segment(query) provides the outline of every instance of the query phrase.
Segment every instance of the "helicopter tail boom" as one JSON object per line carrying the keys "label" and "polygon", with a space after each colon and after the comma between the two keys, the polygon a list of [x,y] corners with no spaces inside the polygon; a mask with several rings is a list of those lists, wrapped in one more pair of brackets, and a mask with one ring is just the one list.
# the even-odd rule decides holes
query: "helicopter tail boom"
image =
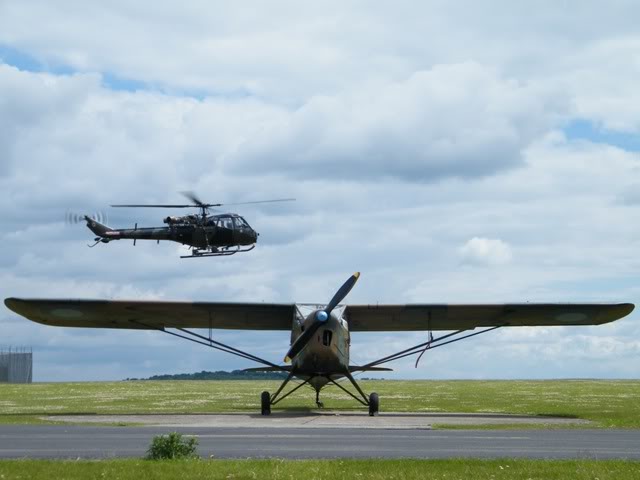
{"label": "helicopter tail boom", "polygon": [[108,238],[113,237],[116,231],[107,226],[102,224],[94,219],[90,217],[85,215],[85,219],[87,222],[87,227],[96,235],[103,238]]}

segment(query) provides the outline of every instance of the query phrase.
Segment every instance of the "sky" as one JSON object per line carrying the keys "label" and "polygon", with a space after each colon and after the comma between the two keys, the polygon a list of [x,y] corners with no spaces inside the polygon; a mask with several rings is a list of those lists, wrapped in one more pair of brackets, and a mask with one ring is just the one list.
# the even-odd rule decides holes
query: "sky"
{"label": "sky", "polygon": [[[140,2],[3,1],[0,11],[0,297],[84,298],[326,303],[353,271],[363,273],[345,303],[640,302],[640,89],[639,3],[633,1],[591,2],[353,1],[293,2]],[[384,378],[637,378],[640,367],[640,312],[606,326],[503,329],[427,353],[417,369],[411,359],[396,362]],[[2,306],[0,310],[0,345],[34,348],[34,381],[113,380],[162,374],[252,367],[252,363],[157,333],[54,328],[31,323]],[[229,203],[295,196],[296,202],[233,207],[261,234],[257,248],[249,253],[223,258],[180,260],[187,248],[173,243],[118,242],[89,249],[93,235],[82,225],[65,225],[65,213],[105,212],[112,227],[157,226],[172,211],[109,209],[111,203],[179,203],[182,190],[195,191],[204,201]],[[426,333],[356,333],[352,335],[352,361],[363,363],[426,340]],[[220,331],[215,338],[276,362],[281,360],[289,345],[289,333]]]}

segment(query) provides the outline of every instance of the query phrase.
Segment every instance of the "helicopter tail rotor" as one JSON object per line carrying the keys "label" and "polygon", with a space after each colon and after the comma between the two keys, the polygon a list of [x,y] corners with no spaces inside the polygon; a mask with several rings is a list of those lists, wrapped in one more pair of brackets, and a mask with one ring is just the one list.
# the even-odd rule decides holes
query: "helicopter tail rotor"
{"label": "helicopter tail rotor", "polygon": [[92,220],[101,224],[105,224],[108,223],[108,215],[104,212],[96,212],[92,214],[86,214],[68,211],[65,214],[65,223],[68,225],[74,225],[82,223],[86,221]]}

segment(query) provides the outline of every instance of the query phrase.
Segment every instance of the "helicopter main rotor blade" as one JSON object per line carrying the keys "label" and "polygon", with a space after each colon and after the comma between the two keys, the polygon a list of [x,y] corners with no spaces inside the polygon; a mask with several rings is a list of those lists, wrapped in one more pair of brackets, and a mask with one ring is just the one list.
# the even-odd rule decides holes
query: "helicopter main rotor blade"
{"label": "helicopter main rotor blade", "polygon": [[200,200],[194,192],[190,191],[181,191],[183,192],[179,192],[198,206],[202,207],[206,207],[206,204]]}
{"label": "helicopter main rotor blade", "polygon": [[115,205],[110,205],[111,207],[122,208],[122,207],[127,208],[203,208],[216,207],[221,206],[221,204],[217,204],[187,205],[172,205],[150,204],[113,204]]}
{"label": "helicopter main rotor blade", "polygon": [[228,205],[233,206],[238,205],[257,204],[266,203],[281,202],[296,201],[296,199],[294,198],[285,198],[281,199],[273,199],[269,200],[253,201],[246,202],[232,203],[226,203],[221,205]]}
{"label": "helicopter main rotor blade", "polygon": [[123,208],[198,208],[200,205],[175,205],[153,204],[117,204],[109,206],[119,208],[125,207]]}
{"label": "helicopter main rotor blade", "polygon": [[214,204],[201,202],[192,192],[180,192],[194,202],[194,204],[116,204],[110,205],[111,207],[122,208],[205,208],[229,206],[269,203],[280,202],[297,201],[295,198],[286,198],[255,201],[231,203],[216,203]]}

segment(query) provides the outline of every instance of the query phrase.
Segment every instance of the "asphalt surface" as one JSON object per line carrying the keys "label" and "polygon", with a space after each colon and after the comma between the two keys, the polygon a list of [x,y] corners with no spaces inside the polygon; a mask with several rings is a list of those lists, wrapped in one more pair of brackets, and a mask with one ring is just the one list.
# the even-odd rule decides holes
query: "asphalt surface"
{"label": "asphalt surface", "polygon": [[640,430],[579,429],[565,430],[498,430],[352,429],[248,428],[209,428],[126,427],[51,425],[1,425],[0,430],[0,458],[90,458],[143,457],[153,436],[175,431],[198,438],[200,456],[220,458],[253,458],[276,457],[296,459],[311,458],[364,458],[368,457],[395,458],[445,458],[456,457],[479,458],[529,458],[570,459],[579,458],[600,459],[611,458],[640,460]]}
{"label": "asphalt surface", "polygon": [[583,419],[543,416],[486,413],[396,413],[386,412],[382,415],[370,417],[367,412],[339,412],[322,410],[324,411],[298,413],[292,412],[278,412],[268,416],[257,414],[229,413],[221,414],[163,414],[59,415],[43,417],[47,420],[72,424],[102,424],[119,425],[126,424],[171,427],[268,428],[297,428],[406,429],[429,429],[434,425],[463,426],[471,429],[481,425],[523,425],[568,426],[579,425],[588,427],[590,422]]}

